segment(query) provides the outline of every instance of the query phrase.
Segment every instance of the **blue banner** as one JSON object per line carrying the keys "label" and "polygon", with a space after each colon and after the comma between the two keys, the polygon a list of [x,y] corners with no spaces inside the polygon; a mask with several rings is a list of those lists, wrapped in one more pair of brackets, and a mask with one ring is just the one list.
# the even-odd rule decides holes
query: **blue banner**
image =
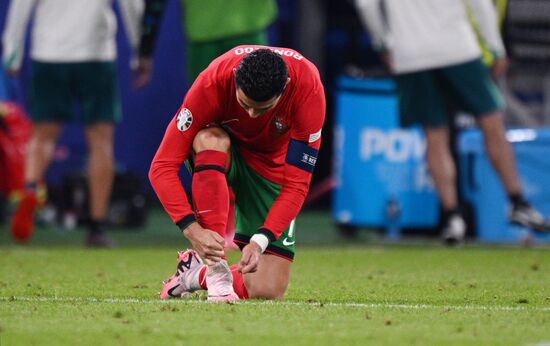
{"label": "blue banner", "polygon": [[333,202],[333,216],[337,223],[376,227],[387,227],[396,221],[400,227],[420,228],[436,226],[438,219],[438,200],[424,160],[425,150],[425,140],[420,129],[403,129],[398,126],[397,100],[394,91],[394,83],[390,80],[378,80],[374,79],[356,80],[341,76],[338,85],[339,89],[336,95],[334,169],[336,184]]}

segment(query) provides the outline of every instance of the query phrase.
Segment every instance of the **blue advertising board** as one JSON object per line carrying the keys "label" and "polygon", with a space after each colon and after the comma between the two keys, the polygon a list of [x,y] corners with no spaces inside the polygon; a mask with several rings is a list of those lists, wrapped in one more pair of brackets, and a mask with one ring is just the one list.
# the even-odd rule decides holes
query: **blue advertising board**
{"label": "blue advertising board", "polygon": [[336,97],[334,153],[334,172],[336,187],[333,196],[332,214],[335,221],[340,224],[376,227],[388,227],[391,222],[398,222],[399,227],[416,228],[434,227],[438,223],[439,208],[436,193],[424,159],[425,151],[425,139],[419,128],[403,129],[399,127],[397,100],[393,81],[385,79],[354,79],[347,77],[340,77]]}
{"label": "blue advertising board", "polygon": [[[465,201],[471,204],[474,210],[477,239],[484,242],[504,242],[512,243],[521,241],[525,235],[519,227],[510,224],[507,217],[509,205],[505,191],[489,161],[485,152],[482,134],[479,130],[468,130],[461,133],[458,140],[458,146],[460,165],[460,189]],[[550,215],[550,155],[550,129],[512,129],[507,131],[506,136],[511,143],[515,154],[518,172],[526,199],[547,217]],[[550,234],[542,235],[533,234],[535,240],[550,242]]]}

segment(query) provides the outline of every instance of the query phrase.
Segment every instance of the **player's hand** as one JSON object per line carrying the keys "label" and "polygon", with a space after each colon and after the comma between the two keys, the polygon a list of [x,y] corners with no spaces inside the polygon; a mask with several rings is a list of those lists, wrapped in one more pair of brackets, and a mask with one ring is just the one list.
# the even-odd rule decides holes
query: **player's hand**
{"label": "player's hand", "polygon": [[150,82],[152,74],[152,62],[150,58],[140,57],[137,62],[137,65],[133,68],[132,73],[132,84],[135,89],[140,89],[147,85]]}
{"label": "player's hand", "polygon": [[6,69],[5,71],[8,76],[13,77],[17,77],[19,74],[19,69]]}
{"label": "player's hand", "polygon": [[224,255],[225,240],[217,233],[211,230],[203,228],[196,222],[188,226],[183,232],[185,236],[190,242],[193,247],[198,253],[200,257],[204,260],[208,266],[220,261]]}
{"label": "player's hand", "polygon": [[389,51],[385,50],[379,53],[380,59],[381,61],[387,69],[391,71],[392,70],[393,60],[392,55]]}
{"label": "player's hand", "polygon": [[496,58],[493,63],[491,67],[491,74],[493,78],[495,80],[499,78],[505,74],[508,69],[509,65],[509,59],[506,57],[502,57],[500,58]]}
{"label": "player's hand", "polygon": [[254,272],[258,269],[258,265],[261,257],[262,252],[261,248],[258,244],[252,241],[243,248],[241,258],[237,265],[237,270],[244,274]]}

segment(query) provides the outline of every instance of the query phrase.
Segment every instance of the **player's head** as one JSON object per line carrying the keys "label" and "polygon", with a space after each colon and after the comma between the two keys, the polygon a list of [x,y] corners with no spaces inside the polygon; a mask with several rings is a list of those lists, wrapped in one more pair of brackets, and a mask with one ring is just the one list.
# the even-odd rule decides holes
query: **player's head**
{"label": "player's head", "polygon": [[289,80],[287,66],[280,54],[273,52],[268,49],[257,49],[243,57],[235,71],[235,80],[237,92],[237,100],[249,114],[252,117],[256,117],[267,111],[275,106]]}

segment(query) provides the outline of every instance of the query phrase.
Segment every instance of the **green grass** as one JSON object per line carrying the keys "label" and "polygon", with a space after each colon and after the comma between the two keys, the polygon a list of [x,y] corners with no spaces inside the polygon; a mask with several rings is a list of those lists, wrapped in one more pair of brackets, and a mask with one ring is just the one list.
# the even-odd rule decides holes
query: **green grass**
{"label": "green grass", "polygon": [[[339,241],[337,245],[327,246],[328,241],[337,239],[326,215],[305,214],[297,238],[307,245],[299,246],[286,299],[280,302],[247,301],[233,305],[205,303],[201,294],[184,300],[158,301],[156,297],[163,279],[174,271],[176,250],[187,246],[162,214],[156,213],[146,229],[140,232],[121,231],[115,234],[120,246],[117,250],[88,250],[80,247],[82,232],[63,233],[52,230],[39,230],[32,244],[23,247],[12,245],[3,231],[0,238],[0,345],[215,345],[363,345],[406,344],[433,345],[437,344],[520,345],[550,342],[550,253],[547,248],[480,247],[471,245],[460,249],[447,249],[428,244],[422,246],[370,245],[364,239],[351,243]],[[325,245],[313,245],[316,234],[322,234]],[[239,254],[231,252],[230,260],[235,261]]]}

